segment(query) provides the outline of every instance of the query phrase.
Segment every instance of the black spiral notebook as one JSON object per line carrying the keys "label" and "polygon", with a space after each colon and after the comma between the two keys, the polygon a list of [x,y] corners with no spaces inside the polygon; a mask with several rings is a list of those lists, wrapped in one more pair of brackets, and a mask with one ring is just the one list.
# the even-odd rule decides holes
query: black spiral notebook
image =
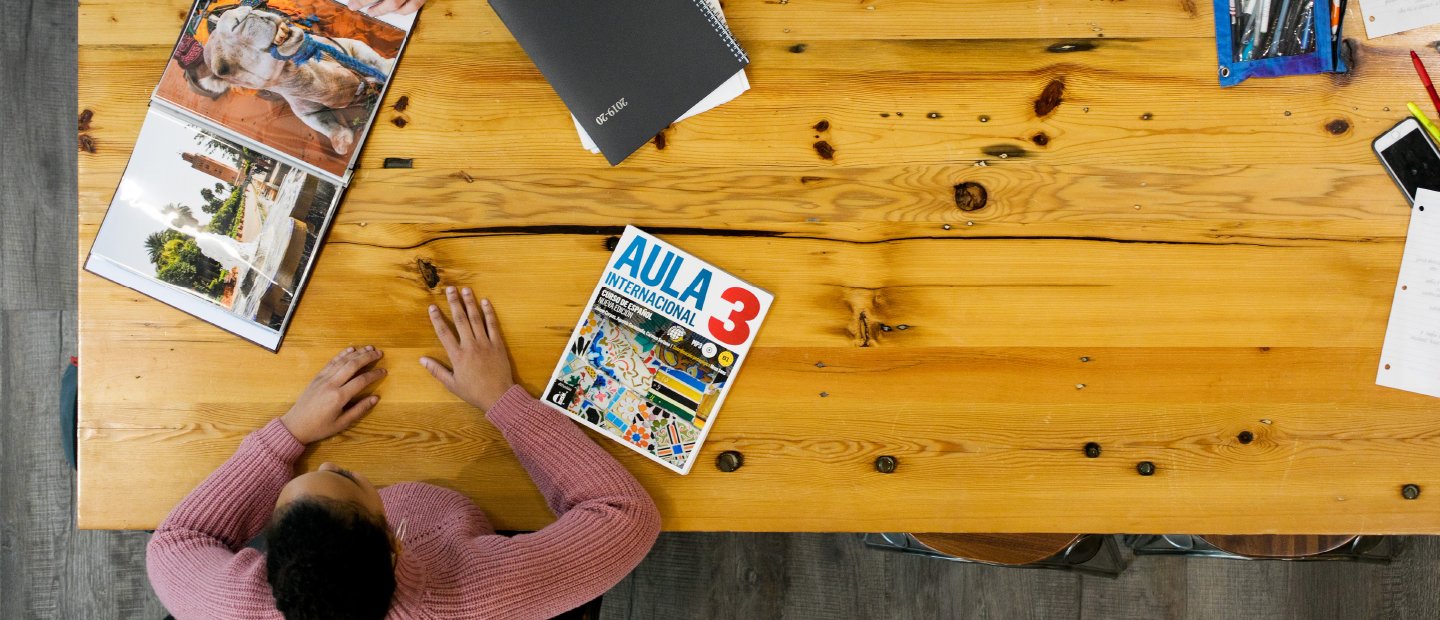
{"label": "black spiral notebook", "polygon": [[627,0],[623,2],[596,2],[585,0],[489,0],[492,7],[612,166],[618,164],[746,66],[749,60],[719,17],[704,0]]}

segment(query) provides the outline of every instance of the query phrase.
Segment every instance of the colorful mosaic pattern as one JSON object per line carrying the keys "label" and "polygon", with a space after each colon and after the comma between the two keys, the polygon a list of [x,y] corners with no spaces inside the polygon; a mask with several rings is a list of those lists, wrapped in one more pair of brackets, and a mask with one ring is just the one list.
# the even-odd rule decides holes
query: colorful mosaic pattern
{"label": "colorful mosaic pattern", "polygon": [[574,390],[566,411],[681,469],[692,455],[707,416],[724,384],[724,379],[709,367],[628,326],[593,312],[578,333],[567,353],[558,382]]}

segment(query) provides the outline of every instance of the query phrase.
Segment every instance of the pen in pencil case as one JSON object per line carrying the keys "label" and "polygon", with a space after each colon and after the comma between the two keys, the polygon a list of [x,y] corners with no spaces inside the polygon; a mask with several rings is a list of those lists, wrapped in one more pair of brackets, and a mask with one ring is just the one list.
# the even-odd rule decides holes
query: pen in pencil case
{"label": "pen in pencil case", "polygon": [[1308,0],[1299,13],[1300,17],[1297,20],[1297,26],[1300,30],[1300,38],[1298,42],[1298,48],[1295,53],[1300,54],[1307,53],[1310,49],[1311,40],[1314,32],[1313,16],[1314,4],[1313,0]]}

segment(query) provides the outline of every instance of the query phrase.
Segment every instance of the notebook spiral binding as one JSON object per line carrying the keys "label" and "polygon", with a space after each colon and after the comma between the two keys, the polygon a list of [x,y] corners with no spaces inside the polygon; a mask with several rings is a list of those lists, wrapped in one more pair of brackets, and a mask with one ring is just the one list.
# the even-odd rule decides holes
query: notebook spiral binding
{"label": "notebook spiral binding", "polygon": [[748,64],[748,56],[740,46],[722,19],[715,12],[706,0],[691,0],[703,12],[716,32],[720,36],[736,59]]}

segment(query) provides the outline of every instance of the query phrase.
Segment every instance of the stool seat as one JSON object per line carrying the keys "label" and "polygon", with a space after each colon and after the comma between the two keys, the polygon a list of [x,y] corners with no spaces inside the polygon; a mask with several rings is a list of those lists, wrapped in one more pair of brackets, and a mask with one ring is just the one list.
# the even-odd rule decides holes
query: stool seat
{"label": "stool seat", "polygon": [[1339,548],[1354,541],[1358,536],[1351,535],[1205,535],[1200,537],[1206,542],[1223,551],[1242,556],[1260,558],[1297,558],[1319,555]]}
{"label": "stool seat", "polygon": [[1081,534],[974,534],[914,533],[914,538],[935,552],[956,557],[987,563],[1015,566],[1029,564],[1050,558],[1064,551],[1081,538]]}

